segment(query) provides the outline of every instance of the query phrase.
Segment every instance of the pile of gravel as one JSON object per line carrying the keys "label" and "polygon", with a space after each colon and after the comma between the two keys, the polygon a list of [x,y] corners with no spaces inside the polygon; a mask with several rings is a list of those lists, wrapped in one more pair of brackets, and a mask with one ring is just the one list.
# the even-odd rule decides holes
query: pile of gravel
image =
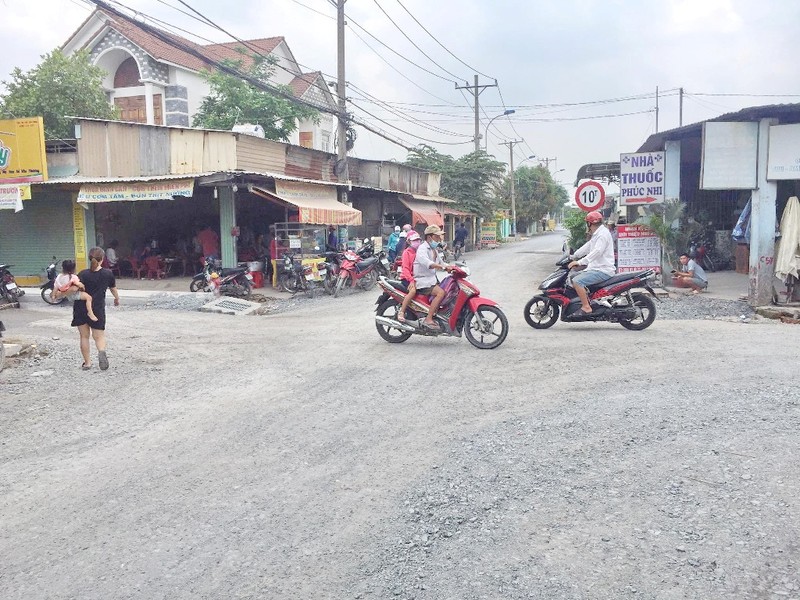
{"label": "pile of gravel", "polygon": [[655,300],[657,319],[676,320],[723,319],[734,317],[748,319],[753,317],[754,311],[746,302],[721,299],[700,295],[679,295],[671,294],[669,298],[664,299],[660,302]]}

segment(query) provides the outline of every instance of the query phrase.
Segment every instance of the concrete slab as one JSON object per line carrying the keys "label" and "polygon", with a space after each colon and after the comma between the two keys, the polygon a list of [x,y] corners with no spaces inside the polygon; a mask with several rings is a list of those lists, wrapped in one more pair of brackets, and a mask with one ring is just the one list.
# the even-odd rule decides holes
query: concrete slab
{"label": "concrete slab", "polygon": [[224,314],[229,314],[238,316],[243,315],[257,314],[262,308],[262,304],[238,298],[228,297],[220,297],[202,306],[199,310],[203,312],[212,312]]}
{"label": "concrete slab", "polygon": [[3,343],[4,348],[6,357],[14,357],[19,355],[22,351],[23,347],[21,344],[9,343]]}

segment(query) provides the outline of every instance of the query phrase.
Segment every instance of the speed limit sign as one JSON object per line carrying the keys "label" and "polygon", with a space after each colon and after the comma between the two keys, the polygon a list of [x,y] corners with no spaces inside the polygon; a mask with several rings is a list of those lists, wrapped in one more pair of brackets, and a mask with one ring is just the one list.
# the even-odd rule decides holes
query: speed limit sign
{"label": "speed limit sign", "polygon": [[581,210],[588,212],[597,210],[603,207],[605,200],[605,190],[599,182],[590,180],[583,183],[576,189],[575,196],[576,203]]}

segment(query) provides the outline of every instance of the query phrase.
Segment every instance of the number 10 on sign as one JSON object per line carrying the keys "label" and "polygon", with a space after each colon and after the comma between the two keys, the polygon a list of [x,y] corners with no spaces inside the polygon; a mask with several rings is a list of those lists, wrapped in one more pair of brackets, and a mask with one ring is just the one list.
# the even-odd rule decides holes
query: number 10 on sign
{"label": "number 10 on sign", "polygon": [[597,210],[603,206],[605,201],[605,190],[599,182],[593,181],[588,181],[583,183],[576,189],[575,196],[575,201],[579,208],[587,212]]}

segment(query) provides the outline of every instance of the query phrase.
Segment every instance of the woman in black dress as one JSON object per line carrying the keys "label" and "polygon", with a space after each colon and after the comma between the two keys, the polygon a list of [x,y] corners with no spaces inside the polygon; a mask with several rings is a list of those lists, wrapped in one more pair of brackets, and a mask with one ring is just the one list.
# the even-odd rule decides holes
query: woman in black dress
{"label": "woman in black dress", "polygon": [[98,354],[98,360],[101,371],[108,369],[109,365],[106,353],[105,326],[106,322],[105,307],[106,290],[110,290],[114,298],[114,305],[119,306],[119,298],[114,275],[110,270],[102,267],[102,263],[105,257],[104,251],[97,246],[89,250],[90,268],[82,271],[78,275],[80,281],[84,284],[86,292],[91,295],[93,311],[97,317],[97,322],[89,319],[85,302],[75,302],[73,306],[73,317],[71,325],[78,328],[80,336],[80,348],[83,359],[82,369],[88,371],[91,367],[90,336],[94,339]]}

